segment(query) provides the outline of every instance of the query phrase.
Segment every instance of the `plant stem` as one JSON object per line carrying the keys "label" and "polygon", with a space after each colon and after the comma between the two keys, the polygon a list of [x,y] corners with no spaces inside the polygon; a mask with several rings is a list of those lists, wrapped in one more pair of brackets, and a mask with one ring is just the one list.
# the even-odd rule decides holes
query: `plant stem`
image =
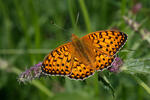
{"label": "plant stem", "polygon": [[91,32],[91,26],[90,21],[87,10],[85,5],[84,0],[79,0],[79,3],[83,14],[86,26],[88,32]]}

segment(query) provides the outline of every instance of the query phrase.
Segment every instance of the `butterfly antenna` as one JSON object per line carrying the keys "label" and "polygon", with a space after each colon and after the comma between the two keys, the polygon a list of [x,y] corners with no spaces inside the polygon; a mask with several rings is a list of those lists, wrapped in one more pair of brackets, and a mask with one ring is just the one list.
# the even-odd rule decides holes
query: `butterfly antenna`
{"label": "butterfly antenna", "polygon": [[62,30],[70,33],[69,31],[60,26],[56,24],[55,23],[52,19],[51,22],[50,20],[51,24],[58,28]]}
{"label": "butterfly antenna", "polygon": [[58,28],[64,31],[69,32],[69,31],[58,25],[54,23],[53,25]]}
{"label": "butterfly antenna", "polygon": [[77,24],[79,20],[79,13],[78,11],[77,15],[75,24],[77,25]]}

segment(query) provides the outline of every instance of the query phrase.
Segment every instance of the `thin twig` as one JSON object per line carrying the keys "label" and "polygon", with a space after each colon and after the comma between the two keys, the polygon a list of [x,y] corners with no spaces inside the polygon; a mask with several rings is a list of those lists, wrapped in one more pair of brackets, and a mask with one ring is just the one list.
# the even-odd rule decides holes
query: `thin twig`
{"label": "thin twig", "polygon": [[137,22],[131,19],[126,16],[123,16],[123,18],[128,25],[136,32],[140,33],[141,36],[143,40],[146,40],[149,44],[150,42],[150,32],[148,31],[146,30],[148,29],[141,28],[141,24],[140,24]]}

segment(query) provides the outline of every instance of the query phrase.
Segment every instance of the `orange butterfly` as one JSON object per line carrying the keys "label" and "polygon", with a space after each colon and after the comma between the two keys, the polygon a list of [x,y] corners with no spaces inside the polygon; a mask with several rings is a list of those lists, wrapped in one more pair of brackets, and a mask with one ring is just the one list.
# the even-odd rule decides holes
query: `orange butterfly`
{"label": "orange butterfly", "polygon": [[73,34],[72,37],[72,42],[69,42],[58,47],[48,54],[48,55],[44,60],[41,68],[43,73],[48,75],[52,75],[67,76],[72,79],[81,80],[82,80],[94,74],[95,71],[103,70],[104,68],[108,68],[112,63],[115,57],[115,55],[119,50],[125,43],[127,39],[127,35],[125,33],[117,31],[112,31],[106,30],[108,31],[99,31],[90,33],[80,38]]}

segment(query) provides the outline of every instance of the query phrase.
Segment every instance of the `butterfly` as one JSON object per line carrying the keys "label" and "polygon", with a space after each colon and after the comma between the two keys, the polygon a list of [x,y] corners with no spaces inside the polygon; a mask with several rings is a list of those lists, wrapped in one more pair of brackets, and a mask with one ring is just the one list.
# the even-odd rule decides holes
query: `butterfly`
{"label": "butterfly", "polygon": [[48,54],[45,58],[42,64],[41,68],[43,73],[47,75],[64,76],[66,76],[72,79],[79,80],[83,80],[87,78],[95,73],[95,71],[102,71],[102,70],[110,67],[115,58],[116,53],[120,50],[122,46],[126,43],[127,39],[127,34],[124,33],[119,31],[109,30],[105,30],[107,31],[100,31],[92,32],[80,38],[78,37],[74,34],[72,34],[72,41],[59,46]]}

